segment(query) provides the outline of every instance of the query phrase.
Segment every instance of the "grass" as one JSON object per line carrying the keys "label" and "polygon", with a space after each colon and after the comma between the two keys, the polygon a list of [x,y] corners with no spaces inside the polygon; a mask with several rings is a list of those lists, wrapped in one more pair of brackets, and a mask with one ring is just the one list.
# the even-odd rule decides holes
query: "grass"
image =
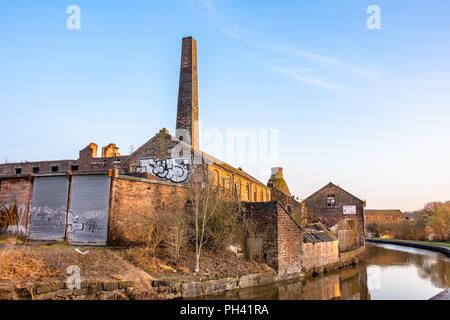
{"label": "grass", "polygon": [[43,278],[51,276],[52,272],[47,268],[42,260],[34,257],[30,253],[30,248],[16,248],[12,240],[0,250],[0,281],[12,281],[10,282],[29,280],[39,280]]}
{"label": "grass", "polygon": [[23,239],[9,236],[7,235],[0,235],[0,244],[7,244],[11,242],[15,242],[19,244],[23,244],[26,242]]}
{"label": "grass", "polygon": [[421,242],[421,243],[433,245],[439,246],[448,247],[450,248],[450,244],[439,243],[431,242]]}

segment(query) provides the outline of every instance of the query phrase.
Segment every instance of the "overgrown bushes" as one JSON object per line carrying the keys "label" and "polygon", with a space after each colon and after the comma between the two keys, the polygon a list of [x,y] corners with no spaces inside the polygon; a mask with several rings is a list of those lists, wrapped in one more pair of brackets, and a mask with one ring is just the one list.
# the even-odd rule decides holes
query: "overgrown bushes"
{"label": "overgrown bushes", "polygon": [[168,249],[174,259],[179,257],[181,248],[187,247],[195,251],[196,261],[196,271],[199,271],[200,257],[204,248],[213,251],[223,249],[234,230],[243,228],[240,216],[240,203],[231,191],[223,189],[213,183],[209,183],[200,188],[191,188],[186,197],[178,199],[178,203],[172,207],[182,209],[176,210],[168,209],[163,206],[153,207],[136,207],[122,213],[115,218],[110,229],[110,238],[113,244],[134,247],[144,255],[157,256],[160,248]]}
{"label": "overgrown bushes", "polygon": [[414,240],[419,240],[424,241],[428,240],[449,241],[450,239],[450,202],[432,202],[426,204],[423,209],[416,211],[409,215],[411,219],[388,223],[377,223],[377,222],[367,225],[367,231],[368,231],[378,236],[385,235],[389,235],[397,239]]}
{"label": "overgrown bushes", "polygon": [[28,280],[38,280],[50,276],[52,273],[45,265],[42,260],[34,257],[30,254],[31,249],[22,247],[20,248],[15,248],[14,239],[10,239],[12,240],[0,249],[0,281],[10,281],[12,282]]}

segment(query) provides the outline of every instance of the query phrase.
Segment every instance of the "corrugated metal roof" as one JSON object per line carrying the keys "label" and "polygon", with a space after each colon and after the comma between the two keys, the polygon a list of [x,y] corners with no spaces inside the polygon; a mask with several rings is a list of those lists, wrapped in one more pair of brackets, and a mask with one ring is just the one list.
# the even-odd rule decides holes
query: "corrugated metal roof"
{"label": "corrugated metal roof", "polygon": [[306,225],[304,235],[304,242],[316,243],[319,242],[328,242],[337,240],[337,238],[333,236],[333,234],[323,225],[319,223],[310,223]]}
{"label": "corrugated metal roof", "polygon": [[319,233],[315,233],[314,235],[324,242],[334,241],[336,239],[334,239],[325,233],[319,232],[321,233],[317,232]]}
{"label": "corrugated metal roof", "polygon": [[304,235],[304,242],[309,243],[307,242],[311,243],[315,243],[320,242],[322,241],[316,237],[311,233],[309,233],[305,232]]}

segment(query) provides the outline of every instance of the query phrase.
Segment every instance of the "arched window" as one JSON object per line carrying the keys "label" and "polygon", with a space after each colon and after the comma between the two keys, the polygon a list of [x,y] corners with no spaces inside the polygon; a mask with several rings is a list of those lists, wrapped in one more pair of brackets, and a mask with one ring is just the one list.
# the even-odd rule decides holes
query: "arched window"
{"label": "arched window", "polygon": [[264,192],[262,189],[260,192],[260,201],[264,202]]}
{"label": "arched window", "polygon": [[220,185],[220,175],[218,171],[216,170],[215,169],[216,181],[217,185]]}
{"label": "arched window", "polygon": [[258,201],[257,196],[257,189],[255,186],[254,191],[254,197],[253,201],[256,202]]}
{"label": "arched window", "polygon": [[239,179],[236,183],[236,187],[239,198],[239,200],[242,196],[241,189],[241,183]]}
{"label": "arched window", "polygon": [[250,186],[248,183],[246,187],[247,191],[246,189],[247,195],[247,200],[250,201]]}

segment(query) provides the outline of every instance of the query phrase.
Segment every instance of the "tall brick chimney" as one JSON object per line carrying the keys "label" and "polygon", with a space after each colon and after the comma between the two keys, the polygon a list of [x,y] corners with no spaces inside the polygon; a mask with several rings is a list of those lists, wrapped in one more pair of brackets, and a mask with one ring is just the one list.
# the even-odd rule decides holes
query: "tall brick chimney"
{"label": "tall brick chimney", "polygon": [[197,71],[197,45],[195,39],[192,37],[186,37],[182,39],[182,48],[179,86],[178,101],[177,116],[175,137],[191,146],[193,149],[198,150],[199,146],[198,110],[198,94]]}

